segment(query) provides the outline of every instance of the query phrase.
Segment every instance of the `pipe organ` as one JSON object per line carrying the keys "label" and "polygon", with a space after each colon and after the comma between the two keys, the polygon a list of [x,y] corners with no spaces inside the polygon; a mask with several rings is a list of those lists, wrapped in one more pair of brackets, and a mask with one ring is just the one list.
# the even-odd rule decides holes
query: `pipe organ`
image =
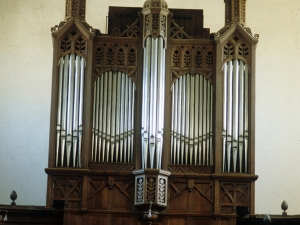
{"label": "pipe organ", "polygon": [[65,20],[51,29],[53,38],[53,73],[49,152],[49,165],[45,170],[48,176],[46,210],[64,210],[64,224],[154,224],[159,225],[218,224],[235,225],[237,217],[254,214],[254,185],[256,180],[254,155],[255,141],[255,51],[259,36],[252,34],[245,21],[246,0],[225,0],[225,26],[215,33],[203,27],[203,9],[171,9],[165,0],[146,0],[142,8],[126,7],[109,7],[108,35],[94,28],[85,21],[86,0],[66,0]]}

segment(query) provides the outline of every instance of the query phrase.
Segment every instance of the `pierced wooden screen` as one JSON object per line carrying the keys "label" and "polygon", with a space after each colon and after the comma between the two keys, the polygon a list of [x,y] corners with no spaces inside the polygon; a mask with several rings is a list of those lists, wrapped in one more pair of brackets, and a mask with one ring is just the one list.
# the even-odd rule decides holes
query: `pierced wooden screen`
{"label": "pierced wooden screen", "polygon": [[74,54],[66,54],[59,62],[59,80],[58,99],[57,122],[56,155],[56,166],[79,167],[81,166],[81,152],[82,130],[83,97],[84,77],[85,60],[81,56]]}
{"label": "pierced wooden screen", "polygon": [[213,106],[213,92],[211,83],[201,75],[197,74],[195,75],[187,74],[180,77],[172,86],[172,129],[171,134],[172,138],[171,151],[171,163],[174,164],[203,165],[213,165],[213,141],[212,124],[213,116],[212,112]]}
{"label": "pierced wooden screen", "polygon": [[92,137],[92,162],[132,162],[133,158],[133,145],[134,123],[134,97],[135,85],[131,79],[124,73],[120,72],[113,72],[105,72],[102,76],[98,77],[94,84],[93,120]]}

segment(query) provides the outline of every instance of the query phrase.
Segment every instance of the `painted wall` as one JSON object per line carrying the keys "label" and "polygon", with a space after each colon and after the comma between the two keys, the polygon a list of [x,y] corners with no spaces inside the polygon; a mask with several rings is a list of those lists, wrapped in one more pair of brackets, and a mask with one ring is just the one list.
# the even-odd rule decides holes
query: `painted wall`
{"label": "painted wall", "polygon": [[[10,204],[9,194],[12,190],[16,190],[18,194],[17,204],[24,205],[45,205],[46,191],[46,175],[43,169],[47,167],[49,130],[52,54],[52,44],[50,32],[50,28],[64,19],[64,0],[0,0],[0,204]],[[299,74],[300,66],[300,1],[290,0],[247,0],[247,24],[253,32],[260,34],[260,40],[257,48],[256,109],[256,172],[259,176],[256,186],[256,213],[281,214],[280,204],[285,199],[289,204],[288,214],[300,214],[300,183],[299,179],[300,169],[300,78]],[[211,28],[211,32],[217,32],[224,24],[224,0],[191,0],[187,1],[177,0],[168,0],[169,8],[204,8],[205,27]],[[105,20],[108,10],[108,6],[131,6],[142,7],[144,0],[132,0],[124,2],[123,0],[87,0],[87,8],[86,19],[89,24],[105,33]]]}

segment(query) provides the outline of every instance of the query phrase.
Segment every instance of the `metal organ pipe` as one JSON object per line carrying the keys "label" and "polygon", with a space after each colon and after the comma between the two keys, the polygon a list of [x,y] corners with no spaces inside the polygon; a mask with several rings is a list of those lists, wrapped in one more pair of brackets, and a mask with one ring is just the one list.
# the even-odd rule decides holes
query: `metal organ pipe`
{"label": "metal organ pipe", "polygon": [[171,150],[171,163],[174,164],[203,165],[212,165],[213,160],[212,137],[212,112],[213,90],[210,82],[201,75],[197,74],[195,75],[187,74],[180,77],[172,86],[172,110],[175,110],[172,114],[172,129],[171,133],[172,137]]}
{"label": "metal organ pipe", "polygon": [[150,36],[146,40],[146,45],[144,49],[144,60],[143,83],[143,93],[142,116],[142,128],[141,132],[142,142],[142,168],[154,168],[161,169],[161,160],[163,140],[163,122],[164,103],[165,81],[164,73],[165,71],[165,55],[164,40],[162,37],[154,38]]}
{"label": "metal organ pipe", "polygon": [[68,54],[60,60],[59,64],[58,95],[57,120],[57,138],[55,166],[77,167],[81,166],[80,160],[81,146],[82,120],[83,100],[84,74],[84,70],[85,62],[83,58],[75,54]]}
{"label": "metal organ pipe", "polygon": [[235,60],[227,61],[223,69],[224,74],[223,93],[223,134],[222,132],[223,140],[223,172],[247,172],[248,127],[248,95],[249,97],[248,88],[248,66],[241,60]]}
{"label": "metal organ pipe", "polygon": [[93,140],[92,147],[92,162],[121,162],[125,163],[132,162],[133,148],[133,131],[134,105],[134,96],[135,86],[132,80],[125,74],[121,72],[114,72],[110,71],[103,74],[99,77],[98,77],[94,84],[94,94],[92,140]]}

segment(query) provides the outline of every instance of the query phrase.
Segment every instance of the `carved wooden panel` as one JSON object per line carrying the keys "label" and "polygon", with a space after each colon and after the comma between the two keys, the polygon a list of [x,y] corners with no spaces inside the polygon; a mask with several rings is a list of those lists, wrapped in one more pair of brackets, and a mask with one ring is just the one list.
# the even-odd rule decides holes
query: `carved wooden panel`
{"label": "carved wooden panel", "polygon": [[76,28],[73,28],[63,36],[59,41],[59,45],[60,49],[59,54],[60,57],[65,55],[69,53],[74,53],[79,55],[85,58],[85,57],[87,53],[87,41],[80,33]]}
{"label": "carved wooden panel", "polygon": [[183,74],[200,74],[202,75],[211,82],[213,78],[213,62],[214,64],[213,51],[212,46],[208,45],[185,45],[183,46],[178,44],[172,47],[171,62],[171,66],[172,78],[173,82]]}
{"label": "carved wooden panel", "polygon": [[94,49],[94,76],[95,74],[94,80],[99,76],[101,76],[104,72],[109,71],[117,72],[118,71],[124,72],[126,74],[135,82],[136,80],[137,58],[137,50],[135,45],[131,43],[120,44],[108,42],[102,42],[98,43]]}
{"label": "carved wooden panel", "polygon": [[250,188],[249,183],[243,183],[237,182],[239,183],[227,182],[220,182],[220,199],[221,213],[227,214],[231,214],[236,212],[236,207],[239,206],[243,206],[248,207],[250,202],[249,196]]}
{"label": "carved wooden panel", "polygon": [[82,177],[68,177],[54,176],[53,179],[53,193],[52,200],[58,200],[66,202],[64,203],[66,208],[76,208],[80,207],[82,192]]}
{"label": "carved wooden panel", "polygon": [[99,177],[94,177],[90,179],[89,191],[88,198],[88,202],[89,208],[99,209],[104,210],[110,210],[110,209],[127,211],[132,210],[133,200],[133,181],[130,177],[98,176]]}
{"label": "carved wooden panel", "polygon": [[213,209],[213,184],[211,181],[207,181],[191,178],[186,179],[170,179],[169,184],[170,182],[169,189],[169,197],[168,212],[179,211],[187,211],[202,214],[211,214]]}
{"label": "carved wooden panel", "polygon": [[251,56],[250,54],[251,50],[250,49],[250,45],[236,32],[230,37],[228,41],[224,43],[223,48],[223,60],[228,60],[236,58],[241,59],[243,59],[246,63],[250,63]]}
{"label": "carved wooden panel", "polygon": [[183,174],[188,173],[205,174],[209,174],[213,173],[213,167],[211,166],[194,166],[186,165],[168,165],[168,170],[172,173],[178,173]]}
{"label": "carved wooden panel", "polygon": [[135,164],[131,163],[106,163],[100,162],[102,163],[94,162],[89,162],[89,168],[92,170],[96,170],[100,172],[123,172],[130,173],[134,170],[135,166]]}

